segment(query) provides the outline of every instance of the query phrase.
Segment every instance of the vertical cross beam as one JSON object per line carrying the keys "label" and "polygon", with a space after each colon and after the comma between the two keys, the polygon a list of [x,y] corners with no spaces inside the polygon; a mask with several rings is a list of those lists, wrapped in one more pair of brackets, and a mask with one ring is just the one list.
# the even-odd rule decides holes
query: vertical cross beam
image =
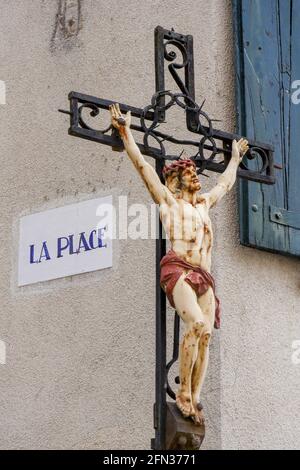
{"label": "vertical cross beam", "polygon": [[[171,366],[177,359],[178,354],[179,332],[179,319],[176,313],[174,319],[173,354],[173,358],[167,365],[166,351],[167,347],[166,328],[166,296],[160,285],[160,261],[166,253],[166,240],[163,234],[163,227],[159,219],[159,236],[156,242],[156,358],[154,419],[155,437],[151,442],[152,449],[157,450],[166,449],[167,435],[166,437],[167,419],[167,393],[174,399],[174,393],[168,383],[168,379],[167,375]],[[155,29],[155,71],[156,93],[165,90],[165,67],[166,61],[171,62],[168,66],[169,71],[177,86],[183,94],[189,96],[194,100],[195,96],[193,49],[193,37],[190,35],[184,35],[176,33],[172,30],[166,30],[158,25]],[[193,131],[197,130],[196,116],[194,112],[186,110],[186,123],[189,130]],[[162,123],[165,119],[165,96],[159,97],[159,105],[162,109],[158,111],[158,121]],[[164,163],[161,159],[156,161],[156,170],[160,178],[163,183],[162,171]],[[180,52],[182,56],[182,61],[177,62],[176,52],[168,50],[168,46],[175,46]],[[180,69],[184,69],[184,82],[176,71]]]}
{"label": "vertical cross beam", "polygon": [[[155,340],[156,358],[155,383],[155,393],[154,416],[155,439],[151,440],[151,448],[155,450],[160,450],[165,449],[166,431],[166,384],[167,380],[166,371],[166,296],[160,286],[160,261],[166,252],[166,241],[163,235],[163,228],[160,220],[159,219],[158,237],[156,240],[156,308],[155,316],[156,332]],[[160,160],[156,160],[156,170],[162,181],[162,171],[163,165]]]}
{"label": "vertical cross beam", "polygon": [[[194,60],[193,59],[193,36],[176,33],[173,29],[167,30],[158,25],[155,29],[155,76],[156,92],[162,91],[166,89],[165,80],[165,65],[167,61],[170,62],[168,66],[169,71],[177,86],[184,95],[188,95],[195,102]],[[197,131],[197,126],[196,117],[194,112],[186,111],[186,119],[187,129],[191,131]],[[165,110],[159,110],[159,122],[165,121]],[[175,46],[182,56],[182,58],[177,60],[177,56],[176,51],[167,49],[171,46]],[[184,82],[177,72],[177,71],[184,68]],[[165,104],[165,97],[161,97],[159,105],[163,107]]]}

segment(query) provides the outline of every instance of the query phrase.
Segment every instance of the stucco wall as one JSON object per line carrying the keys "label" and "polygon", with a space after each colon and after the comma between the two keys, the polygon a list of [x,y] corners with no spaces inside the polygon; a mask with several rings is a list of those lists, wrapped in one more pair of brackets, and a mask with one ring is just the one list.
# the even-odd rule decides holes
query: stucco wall
{"label": "stucco wall", "polygon": [[[112,153],[111,149],[67,135],[68,118],[56,111],[67,106],[67,94],[71,89],[140,106],[147,105],[154,90],[153,31],[157,24],[194,35],[197,102],[206,97],[206,108],[211,116],[222,119],[222,128],[234,130],[234,79],[230,0],[153,1],[85,0],[81,2],[81,29],[76,37],[66,40],[55,25],[59,2],[55,0],[0,0],[0,79],[6,82],[8,104],[0,106],[1,206],[0,339],[6,342],[7,354],[6,365],[0,365],[1,403],[0,448],[82,448],[147,449],[154,434],[152,427],[152,406],[154,399],[154,240],[122,241],[116,244],[114,268],[21,288],[16,288],[16,273],[18,222],[20,215],[85,199],[100,194],[127,194],[130,202],[151,202],[125,154]],[[299,261],[242,247],[238,240],[237,195],[234,189],[212,214],[215,231],[215,247],[213,269],[223,310],[222,329],[214,335],[209,371],[203,397],[207,419],[206,448],[296,448],[300,446],[300,366],[292,365],[292,341],[300,339],[299,294],[300,280]],[[209,188],[216,181],[214,175],[205,185]]]}

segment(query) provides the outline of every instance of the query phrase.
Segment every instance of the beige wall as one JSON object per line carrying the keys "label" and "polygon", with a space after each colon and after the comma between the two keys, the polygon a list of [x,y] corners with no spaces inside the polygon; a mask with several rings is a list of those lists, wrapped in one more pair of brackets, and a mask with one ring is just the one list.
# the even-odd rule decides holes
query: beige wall
{"label": "beige wall", "polygon": [[[116,244],[116,257],[113,269],[47,282],[37,286],[16,288],[16,259],[19,216],[46,208],[60,206],[100,194],[128,194],[129,203],[150,201],[126,157],[105,147],[67,135],[68,119],[56,110],[67,105],[67,94],[71,89],[140,106],[146,105],[154,91],[153,30],[157,24],[194,35],[197,101],[206,96],[206,108],[212,116],[223,120],[222,127],[229,131],[234,129],[234,76],[230,0],[153,1],[85,0],[81,2],[82,26],[77,38],[66,41],[60,32],[54,35],[58,0],[0,0],[0,79],[7,83],[7,104],[0,107],[1,208],[0,337],[7,345],[7,364],[0,366],[1,407],[0,448],[79,448],[146,449],[154,433],[152,429],[152,404],[154,400],[154,240],[122,241]],[[214,212],[215,246],[213,268],[223,312],[222,329],[214,335],[209,373],[203,396],[207,419],[206,448],[300,448],[300,366],[291,364],[292,342],[300,338],[299,294],[300,280],[299,261],[242,247],[238,240],[237,197],[235,189]],[[212,186],[215,180],[214,175],[205,185]]]}

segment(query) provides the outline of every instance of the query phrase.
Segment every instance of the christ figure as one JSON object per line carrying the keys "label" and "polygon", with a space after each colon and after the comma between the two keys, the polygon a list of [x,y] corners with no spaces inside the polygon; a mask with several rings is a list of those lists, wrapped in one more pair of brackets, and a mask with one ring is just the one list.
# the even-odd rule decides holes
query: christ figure
{"label": "christ figure", "polygon": [[117,103],[110,106],[112,124],[118,131],[128,155],[145,184],[152,198],[159,206],[160,219],[171,244],[171,248],[161,261],[161,272],[160,281],[170,303],[184,322],[185,330],[180,346],[179,365],[180,386],[176,394],[176,404],[184,417],[190,417],[197,425],[204,424],[204,415],[199,400],[208,365],[210,341],[214,325],[217,329],[220,324],[220,316],[219,301],[215,294],[215,284],[211,272],[211,257],[213,242],[213,233],[209,212],[234,185],[239,165],[248,148],[248,141],[242,138],[238,142],[233,140],[231,158],[224,172],[219,176],[216,186],[206,193],[200,193],[201,186],[193,159],[182,159],[165,166],[163,170],[165,184],[163,184],[155,170],[144,158],[135,142],[130,129],[131,120],[130,111],[123,118]]}

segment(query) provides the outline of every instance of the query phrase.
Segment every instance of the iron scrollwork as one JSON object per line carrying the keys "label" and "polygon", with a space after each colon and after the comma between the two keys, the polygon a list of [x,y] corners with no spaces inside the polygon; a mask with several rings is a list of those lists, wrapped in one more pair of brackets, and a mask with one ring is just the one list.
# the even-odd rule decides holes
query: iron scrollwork
{"label": "iron scrollwork", "polygon": [[[187,146],[195,148],[195,153],[188,156],[195,161],[199,173],[208,170],[222,173],[226,167],[230,158],[232,140],[239,136],[214,129],[213,124],[214,120],[203,109],[203,103],[199,106],[192,97],[183,93],[173,93],[169,91],[161,90],[152,96],[150,104],[143,108],[136,108],[120,103],[121,112],[126,112],[130,110],[133,116],[139,119],[139,123],[131,126],[133,130],[142,133],[142,143],[137,143],[142,153],[156,159],[165,160],[174,160],[179,159],[181,154],[173,154],[169,152],[166,145],[168,142],[179,145],[181,149]],[[123,146],[122,142],[110,124],[103,128],[96,128],[85,120],[84,111],[89,110],[91,119],[99,116],[100,109],[108,110],[113,101],[99,99],[80,94],[72,91],[69,96],[70,102],[70,109],[71,121],[70,134],[96,141],[111,146],[115,149],[122,150]],[[274,183],[273,151],[271,146],[249,140],[249,149],[242,162],[238,171],[238,176],[253,181],[270,184]],[[180,139],[158,130],[163,124],[160,119],[161,115],[166,116],[167,111],[173,106],[177,106],[185,112],[186,116],[190,113],[194,116],[194,123],[197,127],[197,133],[201,137],[196,140],[193,136],[196,132],[192,132],[192,138]],[[150,138],[155,142],[158,146],[149,145]],[[223,155],[223,160],[217,160],[218,155]],[[247,162],[254,161],[258,162],[255,165]]]}

